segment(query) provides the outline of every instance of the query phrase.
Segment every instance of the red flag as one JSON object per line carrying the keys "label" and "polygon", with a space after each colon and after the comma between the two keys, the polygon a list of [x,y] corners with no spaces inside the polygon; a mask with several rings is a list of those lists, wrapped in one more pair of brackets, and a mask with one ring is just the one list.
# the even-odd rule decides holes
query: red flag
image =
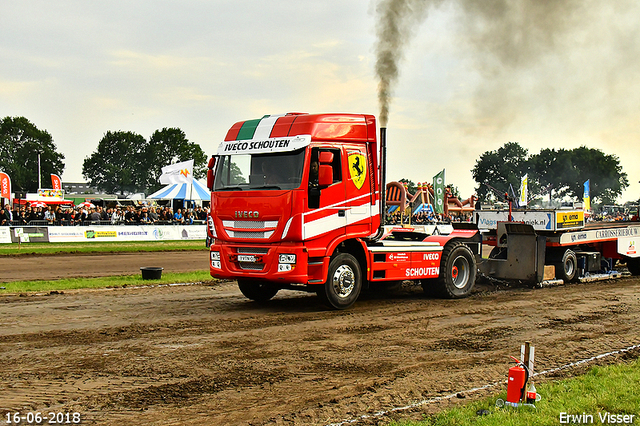
{"label": "red flag", "polygon": [[6,198],[9,199],[9,203],[11,200],[11,182],[10,178],[7,173],[0,172],[0,197]]}
{"label": "red flag", "polygon": [[59,176],[55,174],[51,174],[52,188],[56,190],[58,190],[62,189],[62,187],[61,180]]}

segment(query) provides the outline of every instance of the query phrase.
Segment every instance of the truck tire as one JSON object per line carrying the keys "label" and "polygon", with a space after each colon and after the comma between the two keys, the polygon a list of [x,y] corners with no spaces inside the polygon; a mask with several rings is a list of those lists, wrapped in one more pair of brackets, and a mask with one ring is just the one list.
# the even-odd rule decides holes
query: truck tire
{"label": "truck tire", "polygon": [[561,279],[565,282],[570,282],[574,281],[577,277],[577,271],[578,267],[577,258],[573,250],[568,249],[564,251],[560,262],[554,264],[556,271],[556,278]]}
{"label": "truck tire", "polygon": [[269,282],[253,280],[238,280],[238,285],[240,290],[244,296],[251,300],[259,302],[264,302],[269,300],[275,296],[279,290],[279,288]]}
{"label": "truck tire", "polygon": [[626,261],[629,272],[633,275],[640,275],[640,258],[627,258]]}
{"label": "truck tire", "polygon": [[360,266],[355,257],[347,253],[340,253],[332,259],[329,265],[327,279],[324,285],[317,290],[317,294],[327,306],[333,309],[346,309],[353,305],[359,296],[362,288],[362,278]]}
{"label": "truck tire", "polygon": [[[458,242],[457,243],[447,244],[444,249],[442,254],[440,266],[440,273],[435,290],[441,297],[450,298],[460,298],[467,297],[471,292],[475,283],[477,271],[476,261],[474,255],[468,247],[462,243]],[[425,289],[425,293],[430,294],[431,290],[427,291],[424,286],[428,283],[423,283],[423,289]]]}

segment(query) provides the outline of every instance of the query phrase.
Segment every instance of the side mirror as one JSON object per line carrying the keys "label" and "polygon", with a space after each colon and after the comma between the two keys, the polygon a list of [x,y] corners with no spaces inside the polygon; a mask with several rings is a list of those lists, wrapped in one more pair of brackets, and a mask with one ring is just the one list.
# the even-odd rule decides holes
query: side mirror
{"label": "side mirror", "polygon": [[319,187],[325,187],[330,186],[333,182],[333,169],[331,165],[322,164],[319,166],[318,183]]}
{"label": "side mirror", "polygon": [[212,156],[209,161],[208,163],[207,178],[207,188],[211,191],[213,191],[213,186],[215,174],[214,173],[214,169],[216,161],[216,157]]}

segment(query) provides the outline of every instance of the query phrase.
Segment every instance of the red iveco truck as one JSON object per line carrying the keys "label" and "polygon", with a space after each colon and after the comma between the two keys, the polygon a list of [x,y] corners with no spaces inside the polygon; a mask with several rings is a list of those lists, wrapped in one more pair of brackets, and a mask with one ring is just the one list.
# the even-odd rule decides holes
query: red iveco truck
{"label": "red iveco truck", "polygon": [[328,306],[337,309],[349,308],[356,300],[362,289],[378,282],[420,280],[426,291],[454,298],[468,296],[475,282],[481,239],[478,229],[454,229],[449,224],[408,228],[383,226],[385,128],[381,130],[381,144],[378,143],[375,116],[363,114],[314,114],[291,113],[235,123],[209,163],[208,185],[212,191],[211,212],[208,222],[210,244],[210,273],[215,278],[236,279],[242,293],[251,300],[267,301],[281,289],[296,289],[316,292]]}
{"label": "red iveco truck", "polygon": [[[591,279],[600,272],[610,272],[618,260],[625,262],[632,275],[640,275],[639,222],[586,224],[583,211],[534,211],[508,212],[479,211],[474,214],[474,223],[453,225],[383,226],[385,191],[385,128],[381,129],[378,143],[375,116],[362,114],[313,114],[291,113],[235,123],[209,163],[208,184],[212,194],[207,230],[210,243],[210,274],[217,278],[236,279],[243,294],[251,300],[268,301],[281,289],[315,291],[329,307],[346,309],[356,301],[362,289],[384,283],[411,280],[419,281],[426,292],[451,298],[465,297],[471,293],[478,272],[490,277],[539,285],[549,275],[568,282],[583,278]],[[481,256],[482,243],[495,247],[487,259]]]}

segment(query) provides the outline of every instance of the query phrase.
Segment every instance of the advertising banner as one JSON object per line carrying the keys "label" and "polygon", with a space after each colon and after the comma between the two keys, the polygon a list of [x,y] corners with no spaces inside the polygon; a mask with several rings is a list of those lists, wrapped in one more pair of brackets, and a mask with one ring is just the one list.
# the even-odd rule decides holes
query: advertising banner
{"label": "advertising banner", "polygon": [[[533,226],[534,230],[554,230],[554,214],[550,211],[541,211],[528,210],[524,211],[512,211],[513,220],[517,222],[522,222]],[[497,229],[497,222],[503,222],[508,220],[508,211],[478,211],[473,215],[479,229]]]}
{"label": "advertising banner", "polygon": [[435,213],[440,214],[444,214],[444,205],[445,173],[444,169],[433,178],[434,198]]}
{"label": "advertising banner", "polygon": [[190,160],[162,167],[162,173],[158,181],[162,184],[189,183],[193,182],[193,170],[194,160]]}
{"label": "advertising banner", "polygon": [[61,178],[57,175],[55,174],[51,174],[52,188],[55,190],[61,190],[62,188]]}
{"label": "advertising banner", "polygon": [[0,244],[11,243],[12,243],[11,234],[11,229],[8,227],[0,227]]}
{"label": "advertising banner", "polygon": [[520,193],[519,206],[522,207],[526,207],[528,203],[528,176],[526,173],[521,179]]}
{"label": "advertising banner", "polygon": [[586,211],[590,210],[590,180],[588,180],[583,184],[584,186],[584,191],[583,198],[584,208]]}
{"label": "advertising banner", "polygon": [[49,242],[48,235],[48,227],[34,227],[19,227],[11,228],[11,241],[14,243],[43,242]]}
{"label": "advertising banner", "polygon": [[206,225],[161,225],[157,226],[149,225],[113,226],[107,225],[100,225],[98,226],[83,226],[49,227],[48,232],[49,242],[116,241],[147,241],[170,240],[206,240]]}
{"label": "advertising banner", "polygon": [[40,201],[47,201],[44,199],[48,198],[54,200],[63,200],[64,198],[64,194],[62,190],[60,189],[38,189],[38,197],[42,197],[44,198]]}
{"label": "advertising banner", "polygon": [[584,226],[584,213],[581,209],[580,211],[560,211],[556,212],[556,230],[564,229],[581,228]]}
{"label": "advertising banner", "polygon": [[9,203],[11,200],[11,180],[7,173],[1,172],[0,173],[0,197],[9,199]]}

